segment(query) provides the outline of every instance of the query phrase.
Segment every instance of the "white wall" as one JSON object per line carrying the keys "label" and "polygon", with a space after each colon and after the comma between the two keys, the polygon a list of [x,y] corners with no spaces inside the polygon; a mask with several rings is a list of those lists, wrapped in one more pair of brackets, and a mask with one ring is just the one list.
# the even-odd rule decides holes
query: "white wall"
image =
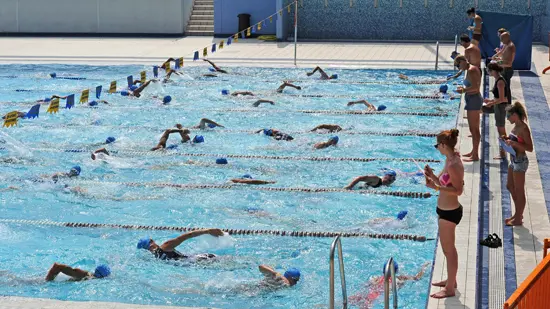
{"label": "white wall", "polygon": [[0,32],[43,33],[137,33],[160,34],[183,34],[192,8],[192,0],[59,0],[0,0]]}

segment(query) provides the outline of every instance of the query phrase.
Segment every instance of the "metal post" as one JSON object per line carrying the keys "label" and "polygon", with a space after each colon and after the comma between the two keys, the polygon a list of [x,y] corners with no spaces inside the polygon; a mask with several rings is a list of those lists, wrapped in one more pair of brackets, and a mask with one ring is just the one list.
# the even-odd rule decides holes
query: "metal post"
{"label": "metal post", "polygon": [[[458,39],[458,34],[456,34],[455,37],[455,50],[454,48],[455,54],[457,53]],[[453,65],[454,72],[455,71],[457,70],[456,66]]]}
{"label": "metal post", "polygon": [[296,67],[297,63],[297,34],[298,30],[297,26],[298,18],[298,0],[296,0],[295,3],[295,14],[294,19],[295,17],[294,24],[294,64]]}
{"label": "metal post", "polygon": [[438,64],[439,48],[439,43],[437,40],[436,45],[436,54],[435,69],[437,72],[438,68]]}
{"label": "metal post", "polygon": [[391,257],[386,264],[384,271],[384,308],[389,309],[389,303],[390,281],[391,278],[391,281],[393,295],[393,308],[396,309],[398,308],[397,289],[397,285],[395,273],[395,268],[393,258]]}

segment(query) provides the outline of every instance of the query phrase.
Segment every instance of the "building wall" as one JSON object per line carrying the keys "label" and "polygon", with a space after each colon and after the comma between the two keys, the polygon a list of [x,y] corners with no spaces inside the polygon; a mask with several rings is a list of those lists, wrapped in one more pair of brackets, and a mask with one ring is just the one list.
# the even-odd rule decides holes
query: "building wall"
{"label": "building wall", "polygon": [[[276,0],[214,0],[214,31],[215,35],[229,35],[238,32],[238,26],[239,20],[237,16],[242,13],[251,14],[251,25],[255,24],[267,17],[276,12]],[[261,31],[257,32],[257,34],[276,34],[276,24],[274,19],[273,23],[267,22],[266,27],[262,27]]]}
{"label": "building wall", "polygon": [[23,33],[136,33],[159,34],[182,34],[192,6],[183,2],[191,2],[194,0],[162,0],[162,6],[159,1],[143,0],[0,0],[0,32]]}
{"label": "building wall", "polygon": [[549,38],[548,38],[550,30],[550,3],[549,3],[546,8],[541,25],[541,41],[545,43],[547,45],[549,45]]}
{"label": "building wall", "polygon": [[[375,0],[352,0],[354,6],[350,7],[350,0],[299,0],[300,5],[298,29],[299,38],[318,39],[356,39],[379,40],[454,40],[454,35],[465,32],[469,22],[465,11],[475,3],[471,0],[427,0],[428,6],[424,7],[424,0],[402,0],[404,7],[399,7],[400,0],[378,0],[378,7],[374,7]],[[548,28],[548,18],[545,14],[548,8],[547,0],[531,0],[531,8],[527,7],[528,0],[504,0],[504,8],[501,8],[501,0],[478,0],[478,10],[516,14],[533,15],[534,19],[533,41],[541,41],[541,28],[545,34]],[[325,1],[329,5],[325,8]],[[454,6],[449,7],[452,1]]]}

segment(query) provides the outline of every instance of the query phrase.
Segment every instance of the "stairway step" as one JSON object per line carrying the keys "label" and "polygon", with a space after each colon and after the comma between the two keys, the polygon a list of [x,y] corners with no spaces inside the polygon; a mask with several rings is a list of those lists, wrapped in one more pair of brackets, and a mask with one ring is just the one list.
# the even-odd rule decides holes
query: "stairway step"
{"label": "stairway step", "polygon": [[213,16],[205,15],[191,15],[190,20],[204,21],[205,20],[213,20]]}
{"label": "stairway step", "polygon": [[190,20],[188,24],[188,26],[195,25],[214,25],[214,21],[212,20]]}
{"label": "stairway step", "polygon": [[195,30],[206,31],[212,31],[214,30],[214,26],[213,24],[211,25],[188,25],[187,27],[187,31]]}
{"label": "stairway step", "polygon": [[211,5],[199,5],[195,4],[193,8],[195,10],[214,10],[214,6],[213,4]]}
{"label": "stairway step", "polygon": [[193,10],[192,15],[209,15],[214,16],[214,11],[212,10]]}
{"label": "stairway step", "polygon": [[213,1],[205,0],[196,0],[194,4],[195,5],[212,5],[213,7],[214,3]]}
{"label": "stairway step", "polygon": [[213,36],[214,34],[214,32],[213,31],[209,31],[193,30],[189,30],[185,32],[185,35],[190,36]]}

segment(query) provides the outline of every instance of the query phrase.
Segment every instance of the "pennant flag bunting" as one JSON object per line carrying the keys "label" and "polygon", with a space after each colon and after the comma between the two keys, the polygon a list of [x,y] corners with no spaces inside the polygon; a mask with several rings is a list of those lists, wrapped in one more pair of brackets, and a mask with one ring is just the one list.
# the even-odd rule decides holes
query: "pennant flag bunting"
{"label": "pennant flag bunting", "polygon": [[33,106],[26,115],[25,118],[30,119],[38,118],[39,116],[40,104],[37,104]]}
{"label": "pennant flag bunting", "polygon": [[220,40],[219,47],[220,50],[223,49],[224,45],[224,41],[222,40],[221,42]]}
{"label": "pennant flag bunting", "polygon": [[195,61],[199,60],[199,52],[197,51],[195,51],[193,61]]}
{"label": "pennant flag bunting", "polygon": [[[246,34],[244,29],[241,33],[243,39],[246,39]],[[250,29],[249,27],[248,29]]]}
{"label": "pennant flag bunting", "polygon": [[146,82],[147,77],[146,75],[146,71],[142,71],[141,73],[140,71],[140,81],[142,84]]}
{"label": "pennant flag bunting", "polygon": [[82,91],[81,97],[79,102],[82,103],[86,103],[88,102],[89,94],[89,89],[87,89]]}
{"label": "pennant flag bunting", "polygon": [[163,65],[165,70],[168,71],[171,69],[171,65],[170,61],[166,61],[168,62],[164,62],[166,63]]}
{"label": "pennant flag bunting", "polygon": [[178,69],[180,69],[179,60],[176,60],[175,63],[175,67],[176,71]]}
{"label": "pennant flag bunting", "polygon": [[280,17],[282,17],[283,13],[283,10],[281,10],[278,12]]}
{"label": "pennant flag bunting", "polygon": [[183,68],[184,64],[184,59],[185,58],[181,57],[177,60],[177,64],[178,63],[180,68]]}
{"label": "pennant flag bunting", "polygon": [[[75,106],[74,105],[75,96],[76,95],[72,94],[68,96],[66,100],[66,104],[65,108],[68,109],[70,109]],[[98,99],[100,98],[98,97],[97,97]]]}
{"label": "pennant flag bunting", "polygon": [[273,21],[273,15],[269,17],[270,23],[274,22]]}
{"label": "pennant flag bunting", "polygon": [[109,93],[111,94],[116,92],[117,85],[116,81],[112,81],[110,84]]}
{"label": "pennant flag bunting", "polygon": [[12,111],[5,115],[5,120],[3,126],[4,127],[9,127],[17,125],[18,121],[19,113],[18,111]]}
{"label": "pennant flag bunting", "polygon": [[227,40],[227,45],[231,45],[232,41],[232,37],[229,37]]}
{"label": "pennant flag bunting", "polygon": [[291,5],[288,5],[287,8],[289,14],[291,14]]}
{"label": "pennant flag bunting", "polygon": [[129,89],[133,84],[133,76],[131,75],[127,77],[127,81],[128,87]]}
{"label": "pennant flag bunting", "polygon": [[158,66],[154,66],[153,68],[153,72],[154,78],[157,78],[158,76],[158,72],[159,68]]}
{"label": "pennant flag bunting", "polygon": [[101,86],[97,86],[96,89],[96,98],[99,99],[100,99],[101,94],[102,90],[102,86],[100,85]]}
{"label": "pennant flag bunting", "polygon": [[257,29],[259,32],[262,28],[262,22],[261,22],[257,24]]}
{"label": "pennant flag bunting", "polygon": [[59,110],[59,98],[56,98],[51,101],[49,106],[47,110],[48,113],[57,113]]}
{"label": "pennant flag bunting", "polygon": [[234,39],[235,43],[237,43],[239,38],[239,33],[237,33],[234,35]]}
{"label": "pennant flag bunting", "polygon": [[247,37],[251,36],[251,27],[249,27],[248,29],[247,27],[246,34]]}
{"label": "pennant flag bunting", "polygon": [[216,45],[214,42],[212,46],[211,52],[214,53],[216,52]]}

